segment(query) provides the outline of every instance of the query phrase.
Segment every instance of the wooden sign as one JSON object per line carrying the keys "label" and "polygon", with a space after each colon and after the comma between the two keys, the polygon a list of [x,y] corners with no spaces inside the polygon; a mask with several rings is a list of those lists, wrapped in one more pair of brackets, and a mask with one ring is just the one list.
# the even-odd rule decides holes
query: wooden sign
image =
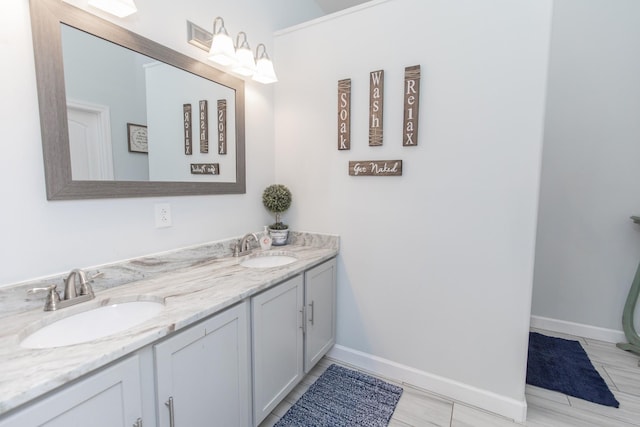
{"label": "wooden sign", "polygon": [[403,146],[417,146],[418,140],[419,96],[420,92],[420,65],[405,67],[404,94],[404,111],[403,134]]}
{"label": "wooden sign", "polygon": [[217,117],[218,139],[218,154],[222,155],[227,153],[227,104],[226,100],[217,100],[217,107],[218,113]]}
{"label": "wooden sign", "polygon": [[351,79],[338,80],[338,150],[350,150],[350,115],[351,93]]}
{"label": "wooden sign", "polygon": [[208,132],[208,102],[205,100],[200,100],[199,103],[199,119],[200,127],[199,125],[200,141],[200,153],[209,153]]}
{"label": "wooden sign", "polygon": [[349,175],[354,176],[402,176],[402,160],[385,160],[381,161],[365,160],[360,161],[349,161]]}
{"label": "wooden sign", "polygon": [[192,155],[193,152],[192,147],[192,129],[191,125],[192,117],[192,109],[191,104],[183,104],[183,112],[184,134],[184,143],[185,155]]}
{"label": "wooden sign", "polygon": [[191,174],[204,175],[220,175],[219,163],[199,163],[195,164],[190,164]]}
{"label": "wooden sign", "polygon": [[383,120],[384,88],[384,70],[379,70],[370,73],[370,97],[369,120],[369,146],[381,146],[383,142]]}
{"label": "wooden sign", "polygon": [[129,152],[148,153],[148,137],[147,126],[143,125],[135,124],[131,123],[127,123],[128,145]]}

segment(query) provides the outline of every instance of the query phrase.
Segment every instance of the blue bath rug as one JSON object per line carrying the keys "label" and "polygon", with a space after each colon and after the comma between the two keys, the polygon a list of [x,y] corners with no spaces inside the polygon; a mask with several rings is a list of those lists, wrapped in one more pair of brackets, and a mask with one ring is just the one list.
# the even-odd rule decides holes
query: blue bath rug
{"label": "blue bath rug", "polygon": [[274,426],[279,427],[348,427],[356,426],[371,427],[383,427],[387,426],[403,391],[401,387],[396,386],[362,373],[336,365],[332,364]]}
{"label": "blue bath rug", "polygon": [[563,393],[568,395],[599,404],[619,408],[619,403],[611,392],[603,379],[595,369],[579,342],[560,338],[546,336],[542,334],[531,332],[529,338],[528,360],[526,382],[531,385]]}

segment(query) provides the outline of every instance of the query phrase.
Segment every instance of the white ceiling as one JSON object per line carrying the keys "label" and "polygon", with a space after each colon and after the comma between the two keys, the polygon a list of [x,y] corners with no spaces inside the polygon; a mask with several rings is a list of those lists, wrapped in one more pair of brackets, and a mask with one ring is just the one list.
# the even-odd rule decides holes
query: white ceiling
{"label": "white ceiling", "polygon": [[327,14],[332,13],[354,6],[364,3],[370,0],[315,0],[322,10]]}

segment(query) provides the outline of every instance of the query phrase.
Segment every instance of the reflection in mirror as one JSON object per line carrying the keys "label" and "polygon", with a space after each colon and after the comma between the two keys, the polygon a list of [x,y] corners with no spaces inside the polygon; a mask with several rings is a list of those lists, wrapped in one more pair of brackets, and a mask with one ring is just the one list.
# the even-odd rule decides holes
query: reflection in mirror
{"label": "reflection in mirror", "polygon": [[[244,85],[243,81],[58,0],[31,0],[30,4],[48,200],[67,199],[245,193],[244,113]],[[201,136],[201,128],[209,131]]]}
{"label": "reflection in mirror", "polygon": [[[184,155],[184,135],[183,104],[190,104],[196,106],[204,99],[210,105],[216,105],[217,101],[224,100],[227,106],[226,122],[235,122],[234,105],[235,94],[233,90],[99,38],[64,24],[61,28],[71,158],[72,180],[186,181],[234,182],[235,178],[235,153],[233,149],[221,156],[217,156],[217,143],[204,153],[197,147],[189,157]],[[146,132],[147,147],[135,149],[129,146],[132,123]],[[218,163],[220,175],[191,174],[190,163],[199,164]],[[207,136],[211,142],[217,141],[217,111],[210,111],[206,118],[209,132]],[[225,140],[235,147],[235,128],[226,131]],[[199,136],[194,140],[199,143]]]}

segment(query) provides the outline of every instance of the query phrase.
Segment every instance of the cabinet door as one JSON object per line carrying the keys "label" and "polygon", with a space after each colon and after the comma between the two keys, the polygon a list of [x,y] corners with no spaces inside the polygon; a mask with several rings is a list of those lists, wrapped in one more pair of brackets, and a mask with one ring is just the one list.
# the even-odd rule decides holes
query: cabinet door
{"label": "cabinet door", "polygon": [[335,344],[336,332],[336,262],[335,258],[305,272],[306,334],[304,352],[304,363],[305,373],[309,372],[315,365],[329,350]]}
{"label": "cabinet door", "polygon": [[139,361],[137,356],[132,356],[127,359],[89,376],[70,386],[66,387],[36,403],[28,406],[9,417],[0,420],[0,427],[44,426],[49,427],[82,427],[86,426],[107,427],[113,427],[117,426],[130,427],[134,425],[142,414]]}
{"label": "cabinet door", "polygon": [[303,344],[303,312],[303,279],[301,274],[252,298],[253,358],[254,425],[258,425],[301,379],[303,374],[302,364]]}
{"label": "cabinet door", "polygon": [[245,426],[250,425],[250,393],[248,323],[248,303],[242,303],[225,311],[154,346],[156,366],[158,418],[159,426]]}

